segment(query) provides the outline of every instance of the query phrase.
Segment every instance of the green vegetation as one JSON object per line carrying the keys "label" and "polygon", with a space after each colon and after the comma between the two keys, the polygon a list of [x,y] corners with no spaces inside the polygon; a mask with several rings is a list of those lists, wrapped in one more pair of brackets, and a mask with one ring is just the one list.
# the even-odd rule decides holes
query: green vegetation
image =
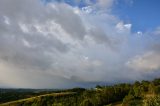
{"label": "green vegetation", "polygon": [[160,96],[158,94],[157,96],[149,98],[148,100],[147,98],[146,104],[149,106],[160,106]]}
{"label": "green vegetation", "polygon": [[[5,103],[0,105],[1,106],[160,106],[160,79],[156,79],[150,82],[148,81],[143,81],[139,82],[137,81],[133,84],[119,84],[112,86],[102,86],[98,85],[93,89],[89,89],[77,88],[60,91],[56,91],[59,93],[52,92],[54,91],[38,96],[34,96],[26,99],[22,99],[11,102]],[[2,97],[0,99],[4,101]]]}
{"label": "green vegetation", "polygon": [[56,93],[61,92],[61,90],[51,89],[0,89],[0,104],[3,103],[11,101],[15,101],[16,100],[28,98],[41,95],[46,94],[52,93]]}

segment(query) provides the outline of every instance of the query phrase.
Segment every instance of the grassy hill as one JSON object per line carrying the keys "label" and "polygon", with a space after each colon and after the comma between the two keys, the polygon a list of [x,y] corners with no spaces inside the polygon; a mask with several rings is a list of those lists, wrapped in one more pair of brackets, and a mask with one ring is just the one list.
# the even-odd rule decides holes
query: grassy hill
{"label": "grassy hill", "polygon": [[[62,93],[58,93],[46,94],[42,95],[29,98],[25,99],[18,100],[5,103],[0,104],[0,106],[15,106],[28,105],[29,106],[30,105],[34,105],[35,101],[37,104],[37,102],[41,102],[45,100],[49,100],[45,102],[48,102],[52,100],[50,99],[65,97],[67,98],[67,96],[72,96],[76,94],[75,92],[64,92]],[[48,105],[46,103],[42,103],[42,105],[46,105],[44,104]]]}
{"label": "grassy hill", "polygon": [[160,79],[155,79],[155,80],[148,82],[150,81],[143,81],[139,82],[137,81],[133,84],[129,84],[123,83],[125,84],[119,84],[112,86],[101,86],[99,85],[92,89],[89,89],[77,88],[65,90],[58,93],[54,93],[44,94],[38,96],[34,96],[29,98],[23,99],[18,100],[0,104],[0,106],[160,106]]}

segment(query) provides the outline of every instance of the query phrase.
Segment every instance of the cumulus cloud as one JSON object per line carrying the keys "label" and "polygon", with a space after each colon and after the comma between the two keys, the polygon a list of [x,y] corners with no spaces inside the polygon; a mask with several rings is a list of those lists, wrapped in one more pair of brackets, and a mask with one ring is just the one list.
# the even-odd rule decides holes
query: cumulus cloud
{"label": "cumulus cloud", "polygon": [[160,35],[160,27],[158,27],[153,33],[156,35]]}
{"label": "cumulus cloud", "polygon": [[123,22],[119,22],[116,26],[116,27],[119,31],[123,31],[128,32],[126,31],[130,32],[132,24],[124,24]]}
{"label": "cumulus cloud", "polygon": [[[94,4],[89,0],[87,0],[87,6],[82,8],[74,7],[64,2],[52,2],[44,4],[41,0],[1,0],[0,3],[0,73],[0,86],[15,87],[48,88],[48,87],[52,88],[69,87],[88,85],[100,82],[111,82],[137,79],[134,77],[139,73],[135,70],[141,69],[145,70],[154,69],[158,69],[159,58],[158,53],[154,53],[133,58],[139,53],[145,50],[150,50],[145,48],[149,41],[145,41],[141,38],[131,32],[131,28],[132,24],[128,23],[125,23],[109,12],[99,12],[105,8],[97,8],[97,6],[106,7],[110,9],[113,4],[114,0],[99,0]],[[132,68],[134,71],[128,71],[128,67]],[[156,44],[152,46],[156,48],[158,44],[158,40]],[[135,47],[135,40],[137,43],[138,47]],[[133,60],[127,60],[132,56]],[[126,67],[125,63],[129,61]],[[141,37],[144,37],[144,33]]]}
{"label": "cumulus cloud", "polygon": [[134,70],[141,71],[143,72],[148,71],[152,72],[155,71],[159,71],[160,67],[160,45],[159,41],[160,39],[158,35],[158,32],[159,28],[156,28],[156,29],[150,32],[144,33],[142,34],[142,32],[137,32],[137,35],[142,35],[140,36],[139,37],[139,39],[144,39],[140,42],[142,42],[142,45],[141,43],[137,45],[141,45],[142,49],[141,47],[142,52],[136,55],[131,58],[126,64],[128,67]]}
{"label": "cumulus cloud", "polygon": [[148,52],[142,55],[136,56],[132,59],[126,63],[127,66],[135,70],[140,71],[156,71],[160,69],[160,56],[158,51],[158,53],[153,51],[149,52]]}
{"label": "cumulus cloud", "polygon": [[99,5],[101,6],[99,7],[107,8],[111,7],[113,4],[114,0],[97,0],[98,4]]}

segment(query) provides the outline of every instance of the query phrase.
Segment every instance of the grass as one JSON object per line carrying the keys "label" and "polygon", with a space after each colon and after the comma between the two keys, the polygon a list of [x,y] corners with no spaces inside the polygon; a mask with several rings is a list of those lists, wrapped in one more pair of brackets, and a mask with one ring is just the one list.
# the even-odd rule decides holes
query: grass
{"label": "grass", "polygon": [[0,106],[14,106],[14,104],[20,103],[26,101],[33,101],[35,99],[41,98],[42,97],[53,96],[57,97],[55,96],[62,96],[67,95],[76,94],[76,92],[64,92],[60,93],[56,93],[46,94],[42,95],[29,98],[18,100],[5,103],[0,104]]}

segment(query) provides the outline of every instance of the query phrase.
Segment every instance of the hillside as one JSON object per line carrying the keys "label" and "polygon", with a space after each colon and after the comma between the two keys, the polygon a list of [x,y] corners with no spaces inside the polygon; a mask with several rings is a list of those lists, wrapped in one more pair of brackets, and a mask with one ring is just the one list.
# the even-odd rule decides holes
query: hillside
{"label": "hillside", "polygon": [[0,106],[160,106],[160,79],[155,79],[155,80],[148,82],[150,81],[143,81],[139,82],[137,81],[133,84],[129,84],[123,83],[125,84],[119,84],[112,86],[103,86],[97,85],[94,89],[90,89],[76,88],[72,89],[64,90],[58,93],[52,93],[35,96],[29,98],[12,101],[6,103],[2,103]]}
{"label": "hillside", "polygon": [[[35,102],[39,102],[37,101],[41,102],[45,100],[48,100],[46,102],[52,101],[51,100],[51,99],[63,97],[71,96],[77,94],[73,92],[65,92],[63,93],[55,93],[42,95],[29,98],[25,99],[23,99],[15,101],[4,103],[0,104],[0,106],[12,106],[27,105],[34,105],[35,104],[36,106]],[[45,103],[40,103],[42,104],[38,104],[41,105],[48,105]]]}

